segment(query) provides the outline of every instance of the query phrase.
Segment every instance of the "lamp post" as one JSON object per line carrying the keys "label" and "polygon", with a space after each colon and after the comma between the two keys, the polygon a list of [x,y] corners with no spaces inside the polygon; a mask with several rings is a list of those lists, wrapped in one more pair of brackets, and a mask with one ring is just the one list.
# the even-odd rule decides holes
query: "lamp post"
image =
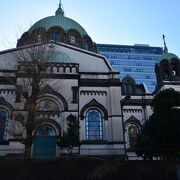
{"label": "lamp post", "polygon": [[124,117],[123,108],[125,104],[130,98],[129,94],[128,96],[125,96],[124,99],[120,100],[121,112],[122,121],[123,133],[123,139],[124,149],[125,161],[127,159],[128,160],[126,148],[125,136],[125,132]]}

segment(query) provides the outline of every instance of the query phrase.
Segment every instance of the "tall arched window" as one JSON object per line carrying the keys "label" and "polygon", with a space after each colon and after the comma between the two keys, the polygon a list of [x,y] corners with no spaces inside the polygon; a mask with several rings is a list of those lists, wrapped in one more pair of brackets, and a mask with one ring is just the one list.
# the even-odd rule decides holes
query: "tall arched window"
{"label": "tall arched window", "polygon": [[84,47],[87,51],[89,47],[89,45],[87,41],[86,40],[84,43]]}
{"label": "tall arched window", "polygon": [[166,78],[169,76],[169,67],[168,63],[165,63],[163,66],[163,74],[164,72],[163,77]]}
{"label": "tall arched window", "polygon": [[101,112],[96,109],[93,109],[89,110],[86,114],[86,139],[89,140],[102,140],[103,138],[103,123],[102,116]]}
{"label": "tall arched window", "polygon": [[0,109],[0,141],[4,140],[5,136],[5,131],[7,120],[8,114],[4,109]]}
{"label": "tall arched window", "polygon": [[59,32],[53,32],[52,37],[53,40],[57,42],[60,42],[61,38],[61,36]]}
{"label": "tall arched window", "polygon": [[41,34],[38,34],[37,37],[37,41],[39,44],[42,40]]}
{"label": "tall arched window", "polygon": [[129,146],[130,148],[134,148],[137,142],[138,130],[137,126],[134,124],[130,124],[128,127],[128,138]]}
{"label": "tall arched window", "polygon": [[172,68],[172,72],[173,76],[179,75],[178,74],[178,63],[174,62],[171,64]]}

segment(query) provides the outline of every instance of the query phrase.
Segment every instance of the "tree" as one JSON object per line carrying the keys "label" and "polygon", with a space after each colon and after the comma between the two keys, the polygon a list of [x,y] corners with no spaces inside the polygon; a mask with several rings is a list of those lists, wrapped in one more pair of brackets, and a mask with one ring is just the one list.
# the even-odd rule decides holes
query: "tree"
{"label": "tree", "polygon": [[9,134],[21,143],[25,145],[25,157],[31,157],[31,147],[33,143],[34,139],[33,131],[38,127],[39,127],[41,122],[39,121],[38,117],[37,102],[41,93],[42,88],[47,84],[47,77],[49,73],[52,73],[50,69],[52,62],[56,55],[55,46],[52,44],[44,43],[38,44],[33,44],[24,48],[20,48],[13,53],[13,57],[11,57],[12,61],[11,62],[15,64],[16,71],[15,75],[16,80],[12,82],[11,78],[7,77],[9,81],[13,84],[16,89],[16,102],[24,104],[21,115],[16,117],[11,123],[11,127],[9,127]]}
{"label": "tree", "polygon": [[143,153],[146,157],[150,157],[154,156],[159,157],[160,155],[163,159],[167,159],[175,157],[175,156],[180,150],[180,141],[177,139],[180,139],[180,109],[177,108],[180,107],[180,93],[175,91],[174,89],[167,89],[159,92],[154,98],[152,104],[153,114],[150,116],[149,121],[147,121],[142,129],[142,131],[138,138],[137,146],[137,154],[139,155],[143,155]]}
{"label": "tree", "polygon": [[71,114],[71,115],[68,116],[67,121],[67,131],[66,133],[64,132],[60,142],[61,147],[67,148],[68,151],[72,154],[73,149],[74,147],[78,147],[80,145],[79,134],[80,124],[79,126],[79,121],[76,116],[75,116]]}

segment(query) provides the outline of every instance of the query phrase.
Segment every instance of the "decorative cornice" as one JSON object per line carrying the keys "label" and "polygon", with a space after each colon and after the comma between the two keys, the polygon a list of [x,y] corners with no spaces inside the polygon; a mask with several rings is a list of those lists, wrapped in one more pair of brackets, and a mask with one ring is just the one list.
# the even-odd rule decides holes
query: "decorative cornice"
{"label": "decorative cornice", "polygon": [[99,95],[103,96],[103,95],[107,96],[107,92],[106,91],[102,91],[88,90],[81,90],[80,93],[80,95],[94,95],[97,96],[95,95],[101,96]]}
{"label": "decorative cornice", "polygon": [[122,82],[121,84],[120,79],[80,79],[80,86],[92,87],[96,86],[94,87],[104,87],[117,86],[121,86]]}
{"label": "decorative cornice", "polygon": [[15,93],[16,91],[16,89],[0,89],[0,93]]}
{"label": "decorative cornice", "polygon": [[1,75],[0,80],[0,85],[15,85],[16,83],[16,77],[10,77],[6,76],[8,77],[2,77]]}
{"label": "decorative cornice", "polygon": [[123,109],[124,114],[125,113],[130,113],[128,112],[133,113],[142,113],[142,109]]}
{"label": "decorative cornice", "polygon": [[124,105],[129,106],[136,106],[134,105],[140,106],[151,105],[152,103],[152,99],[129,99],[128,102],[125,102]]}

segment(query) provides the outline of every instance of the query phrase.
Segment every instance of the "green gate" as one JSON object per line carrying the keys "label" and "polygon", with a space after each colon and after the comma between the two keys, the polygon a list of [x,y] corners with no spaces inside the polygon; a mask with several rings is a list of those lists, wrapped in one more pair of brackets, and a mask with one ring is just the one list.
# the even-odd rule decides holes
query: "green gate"
{"label": "green gate", "polygon": [[56,156],[56,136],[55,131],[52,127],[46,126],[39,128],[36,131],[36,136],[34,137],[33,150],[33,158],[46,159],[55,158]]}
{"label": "green gate", "polygon": [[34,140],[33,151],[33,157],[36,158],[47,159],[51,158],[55,158],[56,154],[56,137],[54,136],[49,136],[45,137],[37,136],[37,138],[36,136]]}

